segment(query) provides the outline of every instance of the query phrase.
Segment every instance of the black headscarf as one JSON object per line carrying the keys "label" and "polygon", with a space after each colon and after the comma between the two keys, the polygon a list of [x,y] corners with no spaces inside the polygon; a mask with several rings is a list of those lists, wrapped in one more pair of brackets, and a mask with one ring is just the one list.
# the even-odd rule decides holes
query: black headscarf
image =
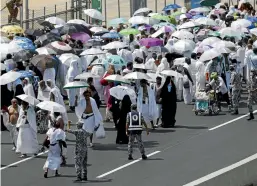
{"label": "black headscarf", "polygon": [[[170,104],[170,102],[175,102],[176,104],[177,98],[176,91],[176,87],[173,81],[169,75],[166,79],[166,80],[161,90],[161,94],[162,102],[164,105],[165,103]],[[171,83],[172,88],[170,92],[168,90],[168,85]]]}

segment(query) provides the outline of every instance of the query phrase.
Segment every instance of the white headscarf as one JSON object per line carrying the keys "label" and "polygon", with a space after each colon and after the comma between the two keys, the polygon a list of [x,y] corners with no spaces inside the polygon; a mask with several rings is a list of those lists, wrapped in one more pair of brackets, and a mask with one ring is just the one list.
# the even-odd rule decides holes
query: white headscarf
{"label": "white headscarf", "polygon": [[77,61],[71,61],[70,66],[67,73],[66,79],[66,83],[73,82],[76,76],[79,75],[78,65]]}
{"label": "white headscarf", "polygon": [[160,65],[157,67],[157,72],[156,73],[158,74],[164,70],[168,70],[169,68],[169,63],[168,63],[166,58],[162,58]]}
{"label": "white headscarf", "polygon": [[30,96],[35,97],[35,95],[34,90],[29,78],[25,78],[26,81],[27,79],[27,84],[25,85],[23,89],[25,94]]}

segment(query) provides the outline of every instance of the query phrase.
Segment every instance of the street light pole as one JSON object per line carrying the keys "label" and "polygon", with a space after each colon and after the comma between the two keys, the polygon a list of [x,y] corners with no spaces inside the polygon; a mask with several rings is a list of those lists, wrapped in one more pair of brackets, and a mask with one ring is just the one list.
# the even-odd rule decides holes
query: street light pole
{"label": "street light pole", "polygon": [[[28,20],[29,18],[29,0],[25,0],[25,19]],[[26,23],[25,28],[28,29],[29,27],[29,23],[27,20]]]}

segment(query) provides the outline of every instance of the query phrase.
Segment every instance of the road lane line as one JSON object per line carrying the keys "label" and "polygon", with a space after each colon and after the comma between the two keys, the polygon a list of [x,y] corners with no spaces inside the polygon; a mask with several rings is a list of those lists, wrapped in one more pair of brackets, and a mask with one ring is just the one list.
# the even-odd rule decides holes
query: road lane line
{"label": "road lane line", "polygon": [[[234,122],[241,119],[246,117],[250,115],[248,114],[244,114],[246,115],[243,115],[239,117],[236,118],[224,123],[217,126],[209,129],[209,131],[211,131],[219,128]],[[256,109],[253,113],[256,113],[257,111]]]}
{"label": "road lane line", "polygon": [[47,151],[40,153],[36,156],[32,156],[21,160],[8,165],[0,168],[0,172],[1,171],[3,170],[11,167],[19,164],[27,161],[37,157],[38,156],[40,156],[48,152],[48,149]]}
{"label": "road lane line", "polygon": [[182,186],[196,186],[200,184],[210,180],[214,178],[230,171],[234,169],[250,162],[256,159],[257,159],[257,153],[253,155],[248,157],[233,164],[219,170],[207,175],[196,180]]}
{"label": "road lane line", "polygon": [[[108,172],[98,176],[95,178],[102,178],[113,173],[118,171],[129,166],[138,162],[142,160],[142,158],[140,158],[131,162],[121,166]],[[156,151],[147,155],[149,157],[161,152],[162,151]]]}

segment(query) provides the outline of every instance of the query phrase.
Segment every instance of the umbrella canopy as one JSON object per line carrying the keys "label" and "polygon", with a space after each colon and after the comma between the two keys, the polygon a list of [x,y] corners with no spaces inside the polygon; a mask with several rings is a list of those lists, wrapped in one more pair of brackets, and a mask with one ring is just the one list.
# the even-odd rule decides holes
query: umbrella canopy
{"label": "umbrella canopy", "polygon": [[5,68],[7,68],[5,64],[1,63],[0,64],[0,70],[2,71],[7,69]]}
{"label": "umbrella canopy", "polygon": [[257,28],[254,28],[250,30],[250,33],[256,36],[257,36]]}
{"label": "umbrella canopy", "polygon": [[129,20],[129,23],[133,25],[144,24],[152,25],[156,24],[160,22],[159,20],[148,17],[140,16],[133,16],[135,17],[131,17]]}
{"label": "umbrella canopy", "polygon": [[173,27],[167,26],[163,26],[163,27],[158,30],[158,31],[151,35],[151,37],[155,38],[164,33],[168,33],[176,31],[177,30]]}
{"label": "umbrella canopy", "polygon": [[83,20],[79,19],[72,19],[74,20],[69,20],[67,23],[77,24],[86,26],[87,27],[91,25],[87,23]]}
{"label": "umbrella canopy", "polygon": [[126,66],[127,63],[126,62],[121,56],[117,55],[110,55],[112,56],[108,56],[103,62],[107,69],[107,66],[112,65],[113,65],[118,68],[123,67],[121,66]]}
{"label": "umbrella canopy", "polygon": [[105,32],[103,33],[109,32],[108,29],[101,27],[94,27],[90,28],[90,31],[96,33],[101,32]]}
{"label": "umbrella canopy", "polygon": [[163,45],[163,41],[157,38],[144,38],[140,40],[140,45],[143,46],[151,47],[156,46],[162,46]]}
{"label": "umbrella canopy", "polygon": [[37,52],[33,52],[26,50],[22,50],[16,53],[14,53],[13,60],[17,62],[21,61],[25,61],[30,59],[34,56],[33,55],[39,54]]}
{"label": "umbrella canopy", "polygon": [[22,74],[18,72],[12,71],[10,71],[0,76],[0,85],[5,85],[12,82],[16,81],[17,79],[21,77]]}
{"label": "umbrella canopy", "polygon": [[217,26],[217,23],[213,20],[209,18],[205,17],[201,17],[197,19],[196,18],[195,22],[201,25],[213,26]]}
{"label": "umbrella canopy", "polygon": [[95,55],[106,54],[106,52],[100,49],[96,48],[91,48],[89,49],[88,49],[84,51],[80,54],[81,56],[84,55]]}
{"label": "umbrella canopy", "polygon": [[159,14],[155,14],[157,15],[153,15],[152,18],[159,20],[165,21],[168,22],[170,21],[170,18],[167,16]]}
{"label": "umbrella canopy", "polygon": [[90,31],[86,26],[78,24],[77,24],[68,23],[63,26],[64,27],[57,28],[59,31],[61,35],[66,35],[66,34],[70,35],[76,33],[88,33],[86,34],[91,35],[91,32]]}
{"label": "umbrella canopy", "polygon": [[56,41],[60,41],[62,40],[61,37],[53,33],[48,33],[46,34],[45,34],[41,36],[38,38],[37,39],[35,42],[36,43],[40,43],[42,47],[43,46],[44,46],[52,42]]}
{"label": "umbrella canopy", "polygon": [[201,2],[200,0],[200,5],[203,6],[210,7],[215,5],[221,1],[219,0],[210,0],[212,1],[208,0],[202,0]]}
{"label": "umbrella canopy", "polygon": [[220,35],[222,38],[227,37],[234,37],[241,38],[241,35],[243,33],[239,31],[230,27],[225,27],[227,28],[223,28],[219,31]]}
{"label": "umbrella canopy", "polygon": [[3,32],[9,35],[19,34],[24,33],[24,31],[20,26],[16,25],[6,25],[8,26],[4,26],[1,28],[1,32]]}
{"label": "umbrella canopy", "polygon": [[40,101],[33,97],[25,94],[23,94],[16,97],[20,99],[21,99],[21,100],[30,104],[30,105],[34,105],[35,106],[40,103]]}
{"label": "umbrella canopy", "polygon": [[107,39],[107,38],[110,39],[117,39],[122,37],[119,33],[115,32],[109,32],[111,33],[107,33],[101,36],[102,38]]}
{"label": "umbrella canopy", "polygon": [[43,30],[35,29],[26,29],[24,33],[27,35],[34,36],[40,36],[44,35],[44,31]]}
{"label": "umbrella canopy", "polygon": [[116,99],[121,100],[123,99],[125,95],[128,95],[130,98],[132,102],[136,102],[135,101],[137,97],[136,94],[134,90],[124,86],[116,86],[110,89],[110,95],[116,98]]}
{"label": "umbrella canopy", "polygon": [[151,12],[153,11],[149,8],[145,7],[143,8],[141,8],[135,11],[133,15],[134,16],[136,16],[138,14]]}
{"label": "umbrella canopy", "polygon": [[165,6],[162,11],[167,11],[175,9],[181,8],[181,6],[176,4],[170,4],[166,6]]}
{"label": "umbrella canopy", "polygon": [[14,40],[12,41],[8,44],[13,44],[18,46],[22,49],[26,50],[30,50],[34,51],[36,48],[32,42],[25,42],[21,40]]}
{"label": "umbrella canopy", "polygon": [[173,77],[171,76],[176,77],[182,77],[182,74],[179,73],[175,71],[171,70],[164,70],[160,73],[167,76],[170,76]]}
{"label": "umbrella canopy", "polygon": [[80,74],[75,77],[76,80],[86,80],[90,77],[95,78],[100,78],[100,76],[93,74],[90,72],[85,72],[81,74]]}
{"label": "umbrella canopy", "polygon": [[102,13],[97,10],[93,9],[87,9],[83,11],[85,12],[84,13],[90,17],[95,19],[103,21],[104,19],[103,15],[101,14]]}
{"label": "umbrella canopy", "polygon": [[40,108],[41,109],[46,110],[51,112],[55,112],[64,113],[66,112],[66,108],[62,105],[52,101],[45,101],[38,103],[36,106]]}
{"label": "umbrella canopy", "polygon": [[53,24],[48,21],[44,20],[40,20],[36,21],[39,22],[37,23],[44,27],[51,29],[54,29],[55,28]]}
{"label": "umbrella canopy", "polygon": [[221,41],[219,38],[215,37],[211,37],[204,39],[200,44],[200,46],[208,45],[212,45],[217,42]]}
{"label": "umbrella canopy", "polygon": [[81,59],[78,57],[78,56],[71,53],[64,53],[66,54],[62,54],[59,58],[59,59],[61,62],[69,67],[71,62],[73,61],[77,61]]}
{"label": "umbrella canopy", "polygon": [[140,34],[140,31],[136,29],[130,28],[126,28],[128,29],[124,29],[119,32],[121,35],[127,36],[131,34],[134,35]]}
{"label": "umbrella canopy", "polygon": [[49,17],[44,20],[47,21],[55,25],[65,25],[66,23],[63,19],[56,17]]}
{"label": "umbrella canopy", "polygon": [[126,83],[130,83],[128,81],[123,78],[123,76],[119,75],[110,75],[104,78],[104,79],[111,82],[115,82]]}
{"label": "umbrella canopy", "polygon": [[132,79],[136,80],[140,80],[143,79],[148,80],[146,79],[151,79],[151,77],[144,73],[140,72],[134,72],[126,74],[123,78],[126,79],[131,80],[129,79],[134,80]]}
{"label": "umbrella canopy", "polygon": [[180,40],[174,44],[174,48],[175,52],[182,53],[186,52],[187,51],[193,51],[195,47],[195,43],[191,40]]}
{"label": "umbrella canopy", "polygon": [[19,71],[17,72],[21,73],[21,77],[20,78],[32,77],[35,75],[31,72],[27,71]]}
{"label": "umbrella canopy", "polygon": [[128,20],[124,18],[117,18],[110,20],[110,23],[109,24],[113,26],[116,26],[120,24],[124,24],[128,22]]}
{"label": "umbrella canopy", "polygon": [[46,46],[47,47],[52,49],[58,54],[56,55],[60,55],[64,53],[72,53],[73,51],[73,49],[67,44],[63,42],[57,41],[55,41],[51,43]]}
{"label": "umbrella canopy", "polygon": [[239,19],[237,20],[232,22],[231,24],[231,28],[238,29],[242,28],[246,28],[252,25],[252,22],[248,20],[244,19]]}
{"label": "umbrella canopy", "polygon": [[194,35],[190,32],[186,30],[181,30],[174,32],[172,35],[172,36],[177,38],[180,39],[193,39],[194,37]]}
{"label": "umbrella canopy", "polygon": [[164,26],[168,26],[176,28],[175,25],[172,24],[167,22],[163,22],[153,25],[153,27],[156,31],[157,30],[163,27]]}
{"label": "umbrella canopy", "polygon": [[221,40],[223,41],[219,41],[212,44],[211,46],[218,49],[221,48],[227,48],[231,49],[236,48],[236,46],[233,42],[229,41],[225,41]]}
{"label": "umbrella canopy", "polygon": [[209,50],[208,50],[204,52],[201,56],[199,60],[203,62],[211,60],[221,55],[221,53],[216,50],[218,49],[214,48]]}
{"label": "umbrella canopy", "polygon": [[82,81],[75,81],[73,82],[68,83],[62,88],[67,89],[75,89],[89,87],[89,86],[86,82]]}
{"label": "umbrella canopy", "polygon": [[0,51],[1,55],[0,56],[1,56],[1,60],[5,59],[7,54],[12,54],[18,52],[22,50],[23,49],[16,44],[0,44]]}
{"label": "umbrella canopy", "polygon": [[12,41],[10,39],[4,36],[1,36],[0,39],[0,43],[10,43]]}
{"label": "umbrella canopy", "polygon": [[197,26],[201,26],[199,25],[201,24],[191,21],[184,23],[177,28],[179,29],[183,29],[192,28]]}
{"label": "umbrella canopy", "polygon": [[118,41],[114,41],[110,43],[109,43],[106,45],[102,46],[102,49],[107,50],[112,49],[116,49],[123,48],[127,47],[127,44],[123,42]]}
{"label": "umbrella canopy", "polygon": [[188,12],[190,13],[194,13],[193,12],[197,13],[201,13],[210,12],[211,10],[207,7],[199,7],[197,8],[192,9]]}
{"label": "umbrella canopy", "polygon": [[53,57],[49,55],[41,54],[42,55],[37,55],[32,58],[30,62],[35,66],[39,67],[43,69],[49,68],[53,68],[55,66],[56,62],[56,61]]}
{"label": "umbrella canopy", "polygon": [[147,68],[145,64],[133,64],[133,69],[142,69],[146,70]]}
{"label": "umbrella canopy", "polygon": [[83,33],[75,33],[71,34],[71,38],[75,40],[79,40],[83,43],[89,42],[87,41],[91,38],[87,33],[81,32]]}
{"label": "umbrella canopy", "polygon": [[38,52],[38,54],[52,55],[52,54],[56,55],[57,54],[53,49],[45,47],[40,47],[42,48],[38,48],[37,47],[36,52]]}

